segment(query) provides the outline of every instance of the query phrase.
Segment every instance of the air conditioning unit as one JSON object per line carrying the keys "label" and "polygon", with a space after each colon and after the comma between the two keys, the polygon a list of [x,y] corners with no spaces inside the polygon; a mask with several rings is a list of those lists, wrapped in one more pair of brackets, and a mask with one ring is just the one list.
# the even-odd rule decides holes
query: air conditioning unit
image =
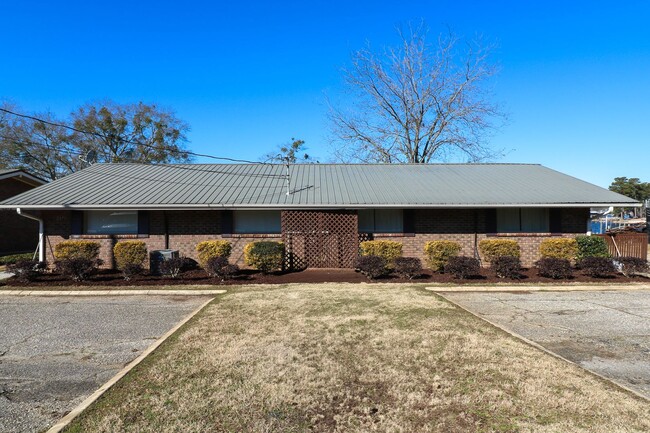
{"label": "air conditioning unit", "polygon": [[160,263],[170,259],[179,257],[179,250],[164,249],[162,250],[155,250],[150,252],[150,271],[152,274],[159,275],[160,273]]}

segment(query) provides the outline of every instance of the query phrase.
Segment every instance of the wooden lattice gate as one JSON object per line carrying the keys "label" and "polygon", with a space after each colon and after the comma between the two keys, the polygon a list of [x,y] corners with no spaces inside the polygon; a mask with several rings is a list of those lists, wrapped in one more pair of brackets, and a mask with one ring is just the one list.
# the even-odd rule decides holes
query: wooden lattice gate
{"label": "wooden lattice gate", "polygon": [[352,211],[283,211],[281,222],[283,240],[285,244],[287,253],[286,265],[289,269],[318,268],[352,268],[358,253],[359,242],[358,235],[358,221],[356,212]]}

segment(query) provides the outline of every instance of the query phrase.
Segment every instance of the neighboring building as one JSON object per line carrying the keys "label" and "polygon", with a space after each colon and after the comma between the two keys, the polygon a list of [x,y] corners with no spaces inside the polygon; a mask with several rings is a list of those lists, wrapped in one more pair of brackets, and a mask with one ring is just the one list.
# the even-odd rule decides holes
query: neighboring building
{"label": "neighboring building", "polygon": [[232,260],[241,264],[244,244],[258,240],[284,241],[296,266],[321,267],[352,267],[360,239],[390,239],[403,243],[405,256],[422,257],[424,244],[429,240],[446,239],[460,242],[463,255],[477,255],[477,243],[482,239],[496,237],[515,239],[521,244],[523,265],[528,266],[538,259],[539,242],[551,236],[569,237],[588,232],[590,207],[637,206],[635,200],[539,165],[525,164],[447,164],[413,165],[321,164],[290,165],[287,179],[286,166],[274,164],[172,165],[98,164],[3,202],[0,207],[16,208],[43,219],[47,245],[45,249],[49,261],[55,244],[65,239],[96,239],[102,243],[102,258],[110,263],[112,245],[124,239],[143,239],[151,250],[172,248],[189,257],[195,257],[195,244],[206,239],[229,239],[233,245]]}
{"label": "neighboring building", "polygon": [[[38,243],[38,232],[39,226],[38,222],[21,217],[14,211],[6,209],[0,209],[0,256],[10,254],[24,252],[34,252]],[[45,181],[22,170],[16,169],[0,169],[0,201],[25,192],[46,183]]]}

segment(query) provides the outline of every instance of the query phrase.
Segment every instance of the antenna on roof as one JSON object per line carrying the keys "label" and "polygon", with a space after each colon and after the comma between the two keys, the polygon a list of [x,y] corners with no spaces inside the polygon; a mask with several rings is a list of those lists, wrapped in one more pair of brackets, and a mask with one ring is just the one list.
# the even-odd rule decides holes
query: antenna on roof
{"label": "antenna on roof", "polygon": [[286,194],[288,197],[291,193],[290,188],[290,158],[287,156],[277,155],[280,159],[285,161],[286,173]]}

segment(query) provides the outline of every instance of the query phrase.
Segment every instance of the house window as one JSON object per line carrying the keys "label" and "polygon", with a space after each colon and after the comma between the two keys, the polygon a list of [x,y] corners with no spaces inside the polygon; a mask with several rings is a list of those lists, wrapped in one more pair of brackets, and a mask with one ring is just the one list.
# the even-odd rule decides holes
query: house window
{"label": "house window", "polygon": [[122,234],[138,234],[138,211],[86,211],[84,217],[84,234],[109,234],[113,235]]}
{"label": "house window", "polygon": [[364,233],[403,233],[403,209],[362,209],[358,211],[359,232]]}
{"label": "house window", "polygon": [[270,211],[254,210],[243,210],[241,211],[233,211],[233,225],[234,233],[241,234],[277,234],[281,233],[281,211],[269,210]]}
{"label": "house window", "polygon": [[549,210],[546,208],[501,208],[497,210],[497,232],[502,233],[545,233],[549,232]]}

